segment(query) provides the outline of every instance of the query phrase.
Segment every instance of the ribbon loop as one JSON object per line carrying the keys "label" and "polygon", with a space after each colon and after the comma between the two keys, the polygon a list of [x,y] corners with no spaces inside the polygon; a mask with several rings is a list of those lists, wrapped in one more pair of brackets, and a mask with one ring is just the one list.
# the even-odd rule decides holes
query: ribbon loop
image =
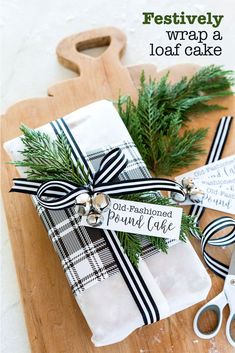
{"label": "ribbon loop", "polygon": [[[228,266],[222,263],[216,259],[211,256],[205,249],[208,244],[214,246],[227,246],[235,243],[235,220],[230,217],[221,217],[214,220],[206,226],[203,232],[201,239],[201,244],[203,256],[206,263],[211,270],[218,275],[224,279],[228,273]],[[228,234],[218,237],[214,239],[211,239],[214,235],[227,228],[231,228],[232,226],[232,230],[228,232]]]}
{"label": "ribbon loop", "polygon": [[121,149],[119,148],[115,148],[109,152],[105,155],[101,161],[98,171],[95,174],[93,184],[96,185],[109,182],[113,180],[118,177],[118,176],[126,167],[128,163],[128,161],[125,155]]}
{"label": "ribbon loop", "polygon": [[[78,187],[73,184],[69,182],[57,181],[50,181],[44,183],[38,188],[37,195],[38,201],[40,205],[48,209],[55,210],[63,209],[74,206],[75,200],[77,196],[81,194],[90,190],[88,186],[84,186]],[[48,200],[43,198],[52,190],[54,190],[54,195],[53,199]],[[58,197],[57,191],[64,194]]]}

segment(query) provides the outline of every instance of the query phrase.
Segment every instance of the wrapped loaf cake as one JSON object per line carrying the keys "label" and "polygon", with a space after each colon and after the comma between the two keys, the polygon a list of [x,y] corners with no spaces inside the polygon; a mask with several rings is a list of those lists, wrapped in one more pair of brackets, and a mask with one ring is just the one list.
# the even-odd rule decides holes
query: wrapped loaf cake
{"label": "wrapped loaf cake", "polygon": [[[72,291],[81,310],[93,334],[92,341],[96,346],[108,345],[122,340],[137,328],[165,318],[206,298],[211,284],[209,276],[189,241],[185,243],[177,240],[168,240],[169,249],[168,254],[160,253],[151,245],[146,240],[142,242],[143,254],[140,260],[138,269],[133,266],[124,252],[115,233],[107,233],[101,229],[79,226],[79,219],[74,207],[64,210],[48,210],[39,205],[36,197],[32,195],[32,200],[43,222],[66,275]],[[64,129],[74,149],[78,146],[87,162],[96,170],[103,156],[113,148],[119,147],[128,158],[128,164],[124,172],[119,176],[120,180],[151,177],[128,132],[112,103],[102,100],[82,108],[63,117],[64,125],[59,121],[38,128],[55,139],[57,130]],[[6,143],[5,147],[12,160],[23,160],[20,151],[24,149],[20,137]],[[18,168],[21,177],[25,177],[25,173],[22,168]]]}

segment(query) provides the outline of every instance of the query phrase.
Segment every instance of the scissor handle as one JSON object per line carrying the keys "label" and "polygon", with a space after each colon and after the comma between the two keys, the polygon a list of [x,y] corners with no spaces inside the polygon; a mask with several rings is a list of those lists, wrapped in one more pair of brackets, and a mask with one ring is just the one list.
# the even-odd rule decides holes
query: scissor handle
{"label": "scissor handle", "polygon": [[232,312],[231,311],[227,321],[226,326],[226,336],[230,344],[234,347],[235,347],[235,338],[233,334],[232,336],[232,323],[234,322],[235,325],[235,313]]}
{"label": "scissor handle", "polygon": [[[196,315],[194,319],[193,325],[194,331],[198,337],[202,338],[203,339],[210,339],[216,336],[219,331],[221,327],[222,321],[222,313],[224,308],[227,303],[227,300],[224,291],[220,292],[217,296],[200,308]],[[211,311],[215,312],[215,313],[217,317],[217,322],[213,330],[207,333],[200,330],[199,325],[200,319],[203,314],[211,312]]]}
{"label": "scissor handle", "polygon": [[[225,282],[225,286],[224,286],[230,310],[230,314],[227,321],[226,326],[226,335],[229,342],[234,348],[235,346],[235,335],[234,331],[235,327],[235,275],[230,274],[226,276]],[[232,330],[232,324],[234,324],[233,329],[233,333]]]}

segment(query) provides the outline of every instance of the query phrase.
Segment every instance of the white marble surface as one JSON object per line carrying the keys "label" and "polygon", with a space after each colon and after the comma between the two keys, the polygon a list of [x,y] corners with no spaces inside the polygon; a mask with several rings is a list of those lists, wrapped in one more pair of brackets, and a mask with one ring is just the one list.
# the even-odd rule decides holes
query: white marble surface
{"label": "white marble surface", "polygon": [[[235,32],[234,19],[235,4],[233,0],[216,1],[212,0],[183,0],[176,2],[169,0],[162,1],[150,0],[122,0],[118,1],[96,0],[90,0],[77,2],[70,0],[34,0],[30,1],[22,0],[1,0],[1,18],[0,22],[1,34],[1,64],[2,72],[1,95],[1,113],[17,100],[46,95],[47,87],[61,80],[75,77],[75,73],[64,68],[57,63],[55,48],[58,42],[67,35],[97,27],[114,25],[125,31],[128,38],[128,44],[123,63],[127,65],[151,62],[162,68],[178,63],[191,62],[204,65],[212,63],[222,64],[231,69],[235,69],[234,60]],[[220,27],[223,37],[223,55],[219,57],[204,57],[200,58],[190,57],[149,57],[148,50],[148,43],[152,41],[162,45],[166,45],[164,31],[169,28],[142,25],[142,11],[154,11],[164,15],[182,11],[191,14],[202,14],[209,11],[215,14],[223,14],[225,17]],[[1,204],[1,291],[1,353],[26,353],[30,352],[18,287],[7,229]],[[182,29],[200,29],[186,27]]]}

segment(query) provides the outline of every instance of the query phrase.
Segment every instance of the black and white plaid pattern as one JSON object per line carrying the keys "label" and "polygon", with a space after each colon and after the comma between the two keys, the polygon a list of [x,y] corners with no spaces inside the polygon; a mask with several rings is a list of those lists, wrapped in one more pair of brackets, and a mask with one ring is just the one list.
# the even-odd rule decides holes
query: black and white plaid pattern
{"label": "black and white plaid pattern", "polygon": [[[75,295],[81,293],[88,288],[101,281],[119,272],[118,267],[101,231],[95,228],[81,227],[78,225],[79,217],[75,212],[73,208],[62,210],[49,210],[42,207],[38,204],[35,196],[32,196],[34,203],[43,222],[48,232],[49,237],[60,260],[72,290]],[[147,178],[151,176],[144,163],[134,143],[130,141],[117,146],[111,146],[88,153],[86,158],[91,162],[96,171],[104,155],[115,147],[121,148],[128,160],[128,164],[124,171],[119,175],[119,180],[126,180]],[[158,253],[157,250],[144,238],[142,241],[143,259]],[[168,240],[169,246],[174,244],[178,241],[172,240]]]}

